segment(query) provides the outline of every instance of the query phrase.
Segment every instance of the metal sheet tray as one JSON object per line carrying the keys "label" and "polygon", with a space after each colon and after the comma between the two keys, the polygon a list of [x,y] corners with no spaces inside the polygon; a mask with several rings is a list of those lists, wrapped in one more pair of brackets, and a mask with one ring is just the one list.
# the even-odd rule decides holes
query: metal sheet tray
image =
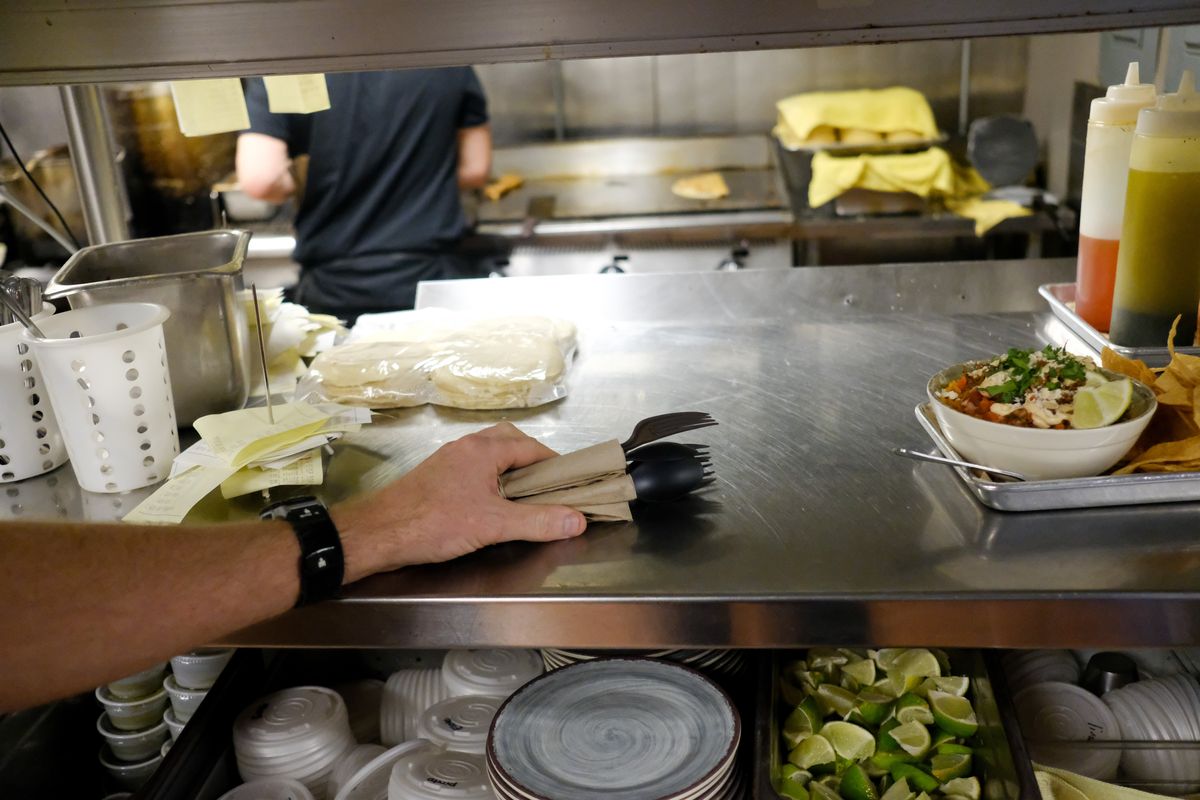
{"label": "metal sheet tray", "polygon": [[[1076,283],[1052,283],[1042,285],[1038,288],[1039,293],[1048,303],[1053,314],[1089,347],[1098,354],[1106,347],[1127,358],[1143,360],[1149,367],[1164,367],[1170,362],[1170,354],[1167,347],[1129,347],[1113,344],[1106,335],[1092,326],[1076,313],[1074,306]],[[1185,354],[1200,355],[1200,347],[1178,347],[1177,352]]]}
{"label": "metal sheet tray", "polygon": [[[978,471],[957,467],[948,467],[956,472],[970,491],[982,504],[998,510],[1019,512],[1200,501],[1200,472],[1163,474],[1105,475],[1093,477],[1020,482],[994,481]],[[942,454],[951,458],[962,459],[942,434],[929,403],[920,403],[914,409],[917,419]]]}
{"label": "metal sheet tray", "polygon": [[[1040,796],[1020,731],[1003,671],[1000,667],[998,651],[950,650],[949,654],[953,674],[971,677],[971,698],[981,727],[973,741],[980,766],[980,780],[984,787],[983,796],[989,800],[1039,800]],[[755,738],[754,800],[782,800],[775,789],[779,772],[786,755],[781,751],[780,716],[785,710],[778,695],[780,669],[791,659],[802,657],[803,650],[775,652],[763,659],[760,668],[755,716]]]}

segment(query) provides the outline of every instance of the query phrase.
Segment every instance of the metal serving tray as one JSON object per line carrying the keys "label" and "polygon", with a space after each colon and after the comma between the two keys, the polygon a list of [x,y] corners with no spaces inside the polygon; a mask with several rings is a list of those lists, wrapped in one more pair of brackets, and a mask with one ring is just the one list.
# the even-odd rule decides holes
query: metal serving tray
{"label": "metal serving tray", "polygon": [[[1021,482],[994,481],[979,471],[956,467],[948,467],[956,472],[973,495],[983,504],[997,510],[1019,512],[1200,501],[1200,472],[1162,474],[1106,475],[1092,477]],[[917,419],[943,455],[956,459],[962,459],[942,434],[929,403],[920,403],[914,409]]]}
{"label": "metal serving tray", "polygon": [[[990,800],[1039,800],[1040,796],[1030,761],[1026,752],[997,653],[977,650],[952,650],[948,652],[954,674],[968,676],[971,680],[970,698],[981,726],[973,741],[984,797]],[[780,731],[782,707],[778,694],[780,668],[790,660],[802,656],[803,650],[776,652],[764,659],[760,670],[755,726],[754,800],[782,800],[775,789],[786,754],[782,752]]]}
{"label": "metal serving tray", "polygon": [[[1076,313],[1074,306],[1076,283],[1052,283],[1039,286],[1038,292],[1048,303],[1053,314],[1061,321],[1090,348],[1099,355],[1106,347],[1127,358],[1141,360],[1151,367],[1164,367],[1170,362],[1170,354],[1167,347],[1129,347],[1113,344],[1105,334],[1097,330]],[[1185,354],[1200,355],[1200,347],[1176,347],[1177,352]]]}

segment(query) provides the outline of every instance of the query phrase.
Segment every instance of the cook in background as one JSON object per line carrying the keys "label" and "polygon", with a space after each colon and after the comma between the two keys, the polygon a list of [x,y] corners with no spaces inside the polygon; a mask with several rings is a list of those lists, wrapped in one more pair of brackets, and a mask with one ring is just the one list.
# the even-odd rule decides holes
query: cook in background
{"label": "cook in background", "polygon": [[458,191],[484,186],[491,167],[492,147],[486,100],[474,69],[465,67],[327,75],[331,109],[307,115],[270,113],[262,79],[249,80],[246,95],[252,128],[239,136],[236,160],[238,181],[247,195],[282,203],[297,190],[290,159],[303,154],[310,156],[306,182],[295,222],[296,240],[295,259],[302,267],[295,300],[314,311],[336,315],[351,323],[358,314],[412,308],[418,281],[483,276],[487,268],[478,259],[456,250],[468,227]]}

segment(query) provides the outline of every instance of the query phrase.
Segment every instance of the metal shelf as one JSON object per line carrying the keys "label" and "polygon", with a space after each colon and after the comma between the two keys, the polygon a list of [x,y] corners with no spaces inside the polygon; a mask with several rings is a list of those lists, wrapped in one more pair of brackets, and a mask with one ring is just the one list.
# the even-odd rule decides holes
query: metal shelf
{"label": "metal shelf", "polygon": [[66,4],[58,0],[9,0],[0,9],[0,85],[100,82],[390,68],[512,61],[762,49],[1172,25],[1200,22],[1200,7],[1192,0],[1058,0],[1011,0],[1005,3],[930,3],[925,1],[797,0],[747,3],[734,0],[652,3],[635,0],[451,0],[435,3],[413,0],[115,0]]}
{"label": "metal shelf", "polygon": [[[567,646],[594,647],[722,646],[761,647],[815,643],[1008,647],[1169,646],[1200,643],[1200,568],[1193,533],[1198,504],[1003,515],[978,505],[945,467],[894,460],[887,449],[926,441],[909,412],[927,377],[945,364],[1059,336],[1052,315],[1037,309],[1036,284],[1074,273],[1072,260],[651,275],[590,275],[424,285],[418,304],[542,313],[549,309],[580,324],[581,353],[567,399],[549,407],[503,414],[415,408],[361,432],[334,458],[324,491],[331,502],[405,471],[443,442],[504,416],[561,451],[623,433],[640,416],[688,406],[708,410],[722,423],[694,437],[712,444],[719,483],[711,492],[685,503],[641,508],[633,525],[599,525],[577,540],[540,546],[511,543],[447,564],[381,574],[349,588],[342,599],[298,611],[231,637],[239,645],[357,647]],[[234,513],[253,513],[252,500]]]}

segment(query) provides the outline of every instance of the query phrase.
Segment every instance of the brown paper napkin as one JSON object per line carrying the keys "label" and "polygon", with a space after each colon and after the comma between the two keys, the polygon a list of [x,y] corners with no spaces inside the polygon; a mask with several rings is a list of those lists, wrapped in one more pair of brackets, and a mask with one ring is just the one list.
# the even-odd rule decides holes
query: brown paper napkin
{"label": "brown paper napkin", "polygon": [[614,439],[571,453],[551,458],[501,476],[501,491],[504,496],[517,502],[537,504],[568,505],[579,510],[592,521],[627,521],[633,519],[627,503],[636,497],[632,480],[625,472],[625,455],[618,441]]}

